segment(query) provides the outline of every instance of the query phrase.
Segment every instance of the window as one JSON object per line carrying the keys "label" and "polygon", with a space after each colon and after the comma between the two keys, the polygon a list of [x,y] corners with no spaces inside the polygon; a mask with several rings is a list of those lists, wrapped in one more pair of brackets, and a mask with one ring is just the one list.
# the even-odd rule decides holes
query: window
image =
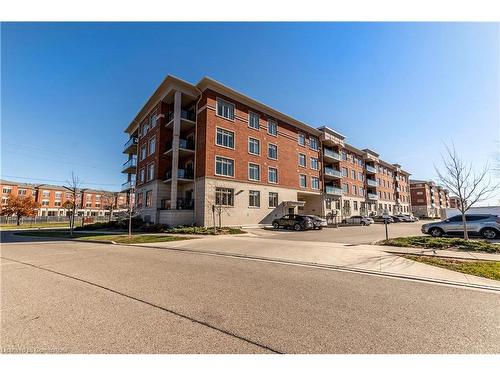
{"label": "window", "polygon": [[276,208],[278,205],[278,193],[274,192],[269,192],[269,208]]}
{"label": "window", "polygon": [[257,131],[260,127],[260,123],[259,125],[260,120],[260,116],[258,114],[251,112],[249,112],[249,123],[248,123],[250,128],[257,129]]}
{"label": "window", "polygon": [[142,207],[143,201],[143,193],[137,193],[137,207],[140,208]]}
{"label": "window", "polygon": [[142,125],[142,136],[145,136],[147,133],[149,129],[149,126],[147,121],[145,121]]}
{"label": "window", "polygon": [[215,194],[215,203],[216,205],[227,206],[234,206],[234,189],[216,187]]}
{"label": "window", "polygon": [[311,169],[318,170],[319,170],[319,162],[318,158],[312,157],[311,156],[310,161]]}
{"label": "window", "polygon": [[326,209],[331,209],[332,207],[332,203],[331,205],[332,201],[331,198],[326,198],[325,201]]}
{"label": "window", "polygon": [[49,206],[49,201],[47,200],[42,200],[42,206]]}
{"label": "window", "polygon": [[423,192],[421,191],[417,191],[416,194],[419,195],[423,195]]}
{"label": "window", "polygon": [[18,195],[23,195],[23,196],[27,194],[27,190],[25,189],[19,189],[18,191]]}
{"label": "window", "polygon": [[147,166],[147,181],[150,181],[154,179],[154,164],[151,164]]}
{"label": "window", "polygon": [[156,110],[151,114],[150,118],[150,122],[151,126],[152,127],[156,126],[157,120],[157,114]]}
{"label": "window", "polygon": [[364,188],[363,187],[359,187],[359,194],[360,196],[364,196]]}
{"label": "window", "polygon": [[319,146],[318,139],[313,137],[310,137],[309,140],[309,147],[314,150],[316,151],[319,150]]}
{"label": "window", "polygon": [[346,161],[347,159],[347,155],[345,151],[341,151],[341,156],[342,160]]}
{"label": "window", "polygon": [[249,206],[252,207],[260,207],[260,191],[250,190],[249,193]]}
{"label": "window", "polygon": [[148,207],[152,207],[152,192],[151,190],[146,192],[146,199],[145,206]]}
{"label": "window", "polygon": [[343,193],[349,193],[349,187],[347,183],[343,183],[345,184],[342,184],[342,187]]}
{"label": "window", "polygon": [[299,176],[299,183],[300,187],[305,188],[307,187],[307,176],[302,174],[300,175]]}
{"label": "window", "polygon": [[145,170],[143,167],[141,170],[140,168],[139,175],[139,182],[142,183],[145,181]]}
{"label": "window", "polygon": [[222,157],[217,156],[216,159],[216,174],[218,175],[234,177],[234,160]]}
{"label": "window", "polygon": [[12,192],[12,188],[10,187],[3,187],[3,193],[6,194],[10,194]]}
{"label": "window", "polygon": [[231,120],[234,120],[234,108],[235,110],[234,104],[228,102],[224,100],[218,98],[217,101],[217,115]]}
{"label": "window", "polygon": [[358,203],[357,201],[353,201],[353,208],[356,212],[358,209]]}
{"label": "window", "polygon": [[248,141],[248,151],[250,154],[259,155],[260,155],[260,141],[257,139],[253,138],[249,138]]}
{"label": "window", "polygon": [[141,146],[140,156],[140,160],[144,160],[146,157],[147,153],[146,144],[145,144]]}
{"label": "window", "polygon": [[318,190],[319,188],[319,178],[315,177],[311,177],[311,188],[314,189]]}
{"label": "window", "polygon": [[306,167],[306,155],[304,154],[299,153],[299,166],[304,167]]}
{"label": "window", "polygon": [[148,155],[150,155],[154,154],[155,150],[156,141],[156,137],[154,137],[149,140],[149,151]]}
{"label": "window", "polygon": [[55,191],[55,199],[60,200],[62,197],[62,192],[57,191],[56,193]]}
{"label": "window", "polygon": [[360,181],[364,181],[364,176],[362,172],[358,172],[358,180]]}
{"label": "window", "polygon": [[356,172],[355,170],[351,170],[351,178],[355,180],[356,180]]}
{"label": "window", "polygon": [[260,179],[260,167],[259,165],[250,163],[248,169],[248,179],[250,180],[259,181]]}
{"label": "window", "polygon": [[299,133],[298,136],[298,144],[302,146],[305,146],[305,135],[303,133]]}
{"label": "window", "polygon": [[234,132],[219,128],[217,128],[216,133],[216,144],[220,146],[231,148],[234,148]]}
{"label": "window", "polygon": [[342,177],[348,177],[348,169],[346,167],[342,167],[341,169],[342,175]]}
{"label": "window", "polygon": [[277,128],[277,123],[273,120],[268,120],[268,133],[272,135],[277,136],[278,131]]}
{"label": "window", "polygon": [[268,147],[268,158],[272,159],[277,160],[278,156],[278,146],[274,144],[270,144],[269,142]]}
{"label": "window", "polygon": [[269,167],[268,172],[268,182],[273,183],[278,183],[278,172],[277,168],[275,168]]}
{"label": "window", "polygon": [[55,207],[60,207],[61,205],[61,201],[55,201],[54,204]]}

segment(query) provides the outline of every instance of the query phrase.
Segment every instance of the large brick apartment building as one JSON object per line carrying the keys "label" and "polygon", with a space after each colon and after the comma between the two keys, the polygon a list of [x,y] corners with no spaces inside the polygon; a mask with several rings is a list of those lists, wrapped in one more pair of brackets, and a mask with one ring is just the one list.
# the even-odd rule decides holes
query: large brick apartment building
{"label": "large brick apartment building", "polygon": [[347,143],[344,136],[327,127],[314,128],[217,82],[205,77],[195,85],[168,75],[125,130],[130,137],[122,151],[129,156],[121,171],[128,175],[122,191],[135,193],[136,206],[144,220],[172,225],[191,224],[209,226],[213,224],[214,210],[221,216],[223,225],[244,225],[269,223],[275,218],[287,213],[305,213],[326,216],[333,214],[345,216],[385,212],[392,213],[410,213],[409,173],[403,170],[400,165],[383,161],[376,152],[368,149],[359,149]]}
{"label": "large brick apartment building", "polygon": [[418,217],[424,217],[437,218],[441,217],[441,210],[450,207],[450,198],[448,190],[436,184],[432,181],[416,180],[410,180],[410,185],[412,208],[414,215]]}
{"label": "large brick apartment building", "polygon": [[[39,203],[39,207],[37,211],[37,216],[66,216],[70,213],[64,207],[64,202],[73,200],[70,192],[62,186],[43,184],[26,183],[0,180],[0,189],[2,193],[2,199],[1,204],[5,205],[11,196],[25,196],[32,197],[34,201]],[[80,216],[104,216],[109,214],[108,206],[112,198],[115,208],[125,207],[127,203],[127,195],[123,193],[115,193],[106,191],[89,189],[80,189],[80,193],[76,196],[77,206],[77,214]]]}

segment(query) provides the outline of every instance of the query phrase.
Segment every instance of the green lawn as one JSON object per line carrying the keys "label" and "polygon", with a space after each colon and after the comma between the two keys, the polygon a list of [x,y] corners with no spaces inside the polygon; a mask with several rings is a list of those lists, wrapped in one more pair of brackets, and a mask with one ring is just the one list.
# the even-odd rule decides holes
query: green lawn
{"label": "green lawn", "polygon": [[105,234],[81,233],[75,232],[71,238],[69,231],[24,231],[15,234],[21,236],[47,237],[58,238],[77,239],[87,241],[99,240],[104,241],[114,241],[114,242],[126,244],[162,242],[193,239],[189,237],[183,237],[168,235],[138,234],[134,234],[130,237],[126,234],[111,235]]}
{"label": "green lawn", "polygon": [[412,237],[400,237],[382,241],[377,244],[383,245],[401,247],[427,248],[436,249],[444,249],[468,251],[475,251],[491,253],[500,253],[500,244],[496,244],[483,240],[471,240],[467,241],[461,238],[432,237],[430,236],[416,236]]}
{"label": "green lawn", "polygon": [[[214,235],[214,229],[210,227],[186,226],[182,227],[169,228],[164,232],[175,234],[186,234],[207,235]],[[222,227],[221,229],[217,228],[217,234],[242,234],[246,233],[246,232],[236,227]]]}
{"label": "green lawn", "polygon": [[500,262],[496,261],[476,261],[460,260],[428,256],[404,255],[405,258],[431,265],[448,269],[464,273],[496,280],[500,280]]}
{"label": "green lawn", "polygon": [[0,224],[0,230],[3,229],[17,229],[36,228],[41,228],[62,227],[69,227],[69,223],[67,222],[51,222],[47,223],[41,222],[39,223],[29,223],[21,224],[18,226],[14,224]]}

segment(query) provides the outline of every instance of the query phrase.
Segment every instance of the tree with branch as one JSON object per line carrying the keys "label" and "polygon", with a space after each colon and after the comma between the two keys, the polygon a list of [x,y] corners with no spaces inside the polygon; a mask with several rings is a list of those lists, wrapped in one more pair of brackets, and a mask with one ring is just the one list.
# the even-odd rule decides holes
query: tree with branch
{"label": "tree with branch", "polygon": [[10,216],[15,216],[17,219],[17,226],[19,226],[20,222],[23,217],[31,217],[36,216],[38,207],[41,206],[35,200],[30,197],[26,197],[16,196],[10,195],[5,205],[1,207],[1,215]]}
{"label": "tree with branch", "polygon": [[101,196],[102,208],[109,211],[109,218],[108,222],[112,220],[113,213],[116,208],[117,210],[118,197],[118,193],[105,191],[106,192],[102,192]]}
{"label": "tree with branch", "polygon": [[67,181],[68,185],[63,187],[69,191],[71,195],[70,199],[64,203],[64,207],[68,210],[70,210],[70,235],[73,236],[73,232],[75,223],[75,219],[76,211],[78,207],[78,197],[80,193],[81,181],[78,176],[76,176],[73,171],[69,180]]}
{"label": "tree with branch", "polygon": [[472,163],[468,163],[462,160],[457,153],[453,144],[451,148],[446,145],[446,154],[442,155],[443,167],[441,170],[435,166],[436,172],[442,185],[452,193],[458,197],[458,208],[461,212],[464,235],[464,239],[469,240],[467,229],[466,212],[475,204],[491,197],[493,193],[498,193],[500,188],[498,183],[493,183],[491,179],[491,172],[488,162],[481,168],[475,169]]}

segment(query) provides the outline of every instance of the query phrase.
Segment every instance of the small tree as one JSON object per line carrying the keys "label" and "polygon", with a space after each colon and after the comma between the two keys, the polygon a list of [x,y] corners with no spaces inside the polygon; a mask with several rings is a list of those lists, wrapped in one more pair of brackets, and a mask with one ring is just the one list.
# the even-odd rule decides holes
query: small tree
{"label": "small tree", "polygon": [[459,157],[453,144],[451,148],[446,145],[446,154],[442,155],[443,167],[441,170],[435,167],[436,172],[442,185],[447,188],[450,192],[458,197],[458,208],[461,213],[463,225],[464,239],[468,240],[466,217],[466,213],[473,205],[490,197],[492,193],[497,192],[500,187],[499,183],[493,184],[490,177],[490,170],[488,162],[481,169],[474,169],[472,163],[466,163]]}
{"label": "small tree", "polygon": [[117,208],[117,203],[118,193],[110,192],[103,192],[101,196],[101,199],[102,205],[104,209],[109,211],[109,218],[108,222],[112,220],[113,211]]}
{"label": "small tree", "polygon": [[68,186],[63,186],[70,192],[71,196],[70,199],[65,202],[64,205],[65,208],[70,210],[70,235],[73,236],[74,225],[75,221],[75,217],[78,203],[77,204],[77,199],[79,195],[81,182],[79,178],[72,172],[69,180],[68,181]]}
{"label": "small tree", "polygon": [[1,207],[1,215],[10,216],[15,216],[17,219],[17,224],[19,227],[20,222],[23,217],[29,217],[36,216],[37,210],[40,205],[36,202],[30,197],[26,197],[16,196],[10,195],[5,205]]}

